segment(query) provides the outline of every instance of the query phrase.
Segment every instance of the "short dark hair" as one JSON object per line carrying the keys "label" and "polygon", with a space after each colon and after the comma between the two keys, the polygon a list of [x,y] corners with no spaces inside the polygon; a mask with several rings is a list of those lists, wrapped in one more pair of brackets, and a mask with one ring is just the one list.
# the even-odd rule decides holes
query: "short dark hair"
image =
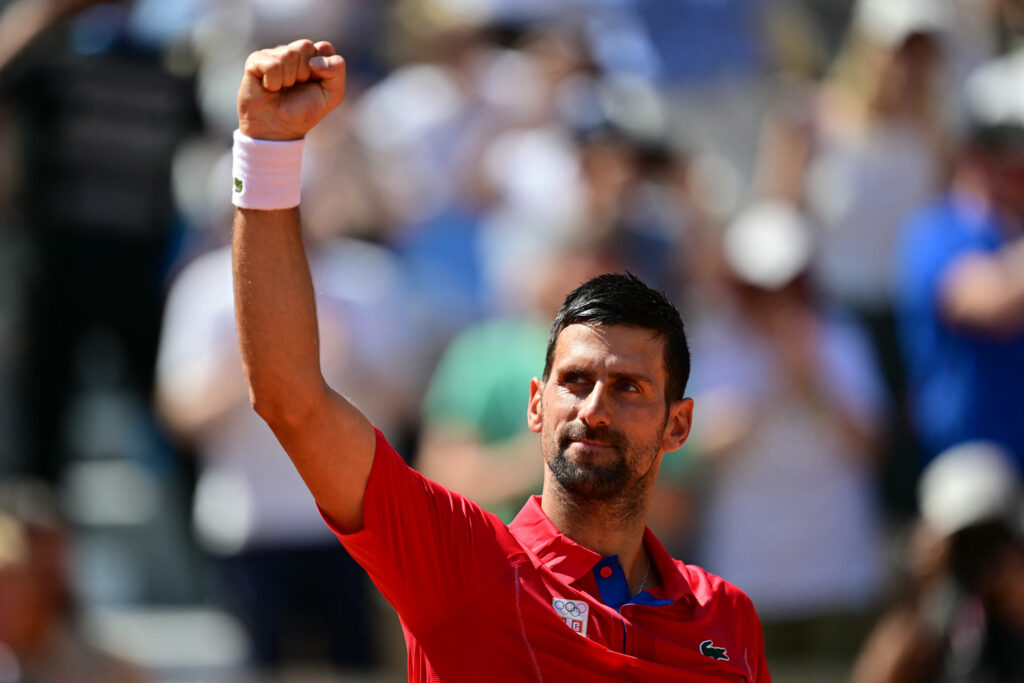
{"label": "short dark hair", "polygon": [[1024,123],[1009,122],[1003,123],[974,122],[969,128],[965,137],[968,144],[971,148],[987,155],[997,155],[1005,153],[1019,154],[1024,152]]}
{"label": "short dark hair", "polygon": [[602,274],[584,283],[568,294],[552,324],[547,346],[543,379],[548,380],[553,362],[556,343],[561,331],[574,323],[594,326],[609,325],[620,325],[650,330],[664,341],[664,362],[667,378],[665,393],[668,402],[683,398],[690,371],[690,354],[683,323],[677,309],[663,293],[649,287],[635,275],[627,273]]}

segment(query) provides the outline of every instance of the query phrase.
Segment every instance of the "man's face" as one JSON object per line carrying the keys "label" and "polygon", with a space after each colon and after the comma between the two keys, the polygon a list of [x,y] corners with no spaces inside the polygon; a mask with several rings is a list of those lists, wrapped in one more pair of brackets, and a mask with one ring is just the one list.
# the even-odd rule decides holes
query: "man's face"
{"label": "man's face", "polygon": [[532,380],[528,418],[530,429],[541,434],[547,471],[545,475],[578,500],[609,500],[647,491],[655,482],[662,454],[680,447],[688,435],[693,403],[688,399],[666,403],[665,390],[664,340],[649,330],[616,325],[594,326],[575,324],[566,327],[557,338],[549,381]]}

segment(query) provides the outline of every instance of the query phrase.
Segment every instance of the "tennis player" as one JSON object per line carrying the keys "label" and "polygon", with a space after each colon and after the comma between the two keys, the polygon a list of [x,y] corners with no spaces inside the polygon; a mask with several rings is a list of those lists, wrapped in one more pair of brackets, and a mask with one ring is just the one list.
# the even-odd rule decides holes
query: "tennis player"
{"label": "tennis player", "polygon": [[769,681],[759,621],[747,596],[724,580],[672,558],[644,524],[663,455],[682,446],[689,433],[694,402],[684,397],[690,362],[683,325],[672,304],[631,275],[601,275],[568,295],[552,326],[543,377],[531,380],[525,419],[539,436],[544,469],[543,495],[532,498],[509,527],[467,499],[432,482],[410,469],[359,409],[324,383],[320,369],[314,292],[300,234],[299,181],[303,136],[344,99],[346,66],[328,43],[303,40],[254,53],[248,58],[238,97],[239,126],[234,146],[234,277],[239,337],[253,406],[271,427],[309,487],[328,524],[398,612],[406,636],[410,681],[427,681]]}

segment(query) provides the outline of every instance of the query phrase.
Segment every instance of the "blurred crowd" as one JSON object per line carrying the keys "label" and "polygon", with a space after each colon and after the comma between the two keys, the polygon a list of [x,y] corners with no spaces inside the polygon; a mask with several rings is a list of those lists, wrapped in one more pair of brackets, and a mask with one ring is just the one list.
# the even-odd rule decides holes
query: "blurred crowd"
{"label": "blurred crowd", "polygon": [[541,374],[548,324],[566,292],[598,272],[629,270],[670,295],[687,323],[693,357],[694,430],[684,449],[666,456],[650,524],[673,554],[723,576],[750,594],[764,624],[769,665],[778,681],[901,683],[1024,681],[1024,530],[1019,483],[1024,467],[1024,204],[1024,1],[1010,0],[185,0],[0,0],[0,682],[254,680],[395,680],[405,668],[395,621],[369,581],[328,531],[301,479],[250,405],[237,349],[231,283],[230,148],[238,81],[249,52],[302,37],[331,40],[348,65],[348,98],[306,140],[301,213],[316,287],[324,377],[362,409],[416,468],[509,521],[541,479],[539,447],[524,424],[530,377]]}

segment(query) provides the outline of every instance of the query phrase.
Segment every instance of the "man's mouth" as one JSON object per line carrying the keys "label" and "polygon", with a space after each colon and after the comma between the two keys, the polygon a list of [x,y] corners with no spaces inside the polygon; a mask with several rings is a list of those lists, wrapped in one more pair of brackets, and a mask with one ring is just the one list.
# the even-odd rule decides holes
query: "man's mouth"
{"label": "man's mouth", "polygon": [[620,448],[622,440],[618,434],[610,430],[602,428],[594,429],[578,424],[571,424],[563,429],[560,440],[560,445],[563,450],[575,444],[587,450],[599,450]]}
{"label": "man's mouth", "polygon": [[612,446],[609,444],[604,442],[588,439],[574,439],[569,442],[581,445],[588,448],[609,448]]}

